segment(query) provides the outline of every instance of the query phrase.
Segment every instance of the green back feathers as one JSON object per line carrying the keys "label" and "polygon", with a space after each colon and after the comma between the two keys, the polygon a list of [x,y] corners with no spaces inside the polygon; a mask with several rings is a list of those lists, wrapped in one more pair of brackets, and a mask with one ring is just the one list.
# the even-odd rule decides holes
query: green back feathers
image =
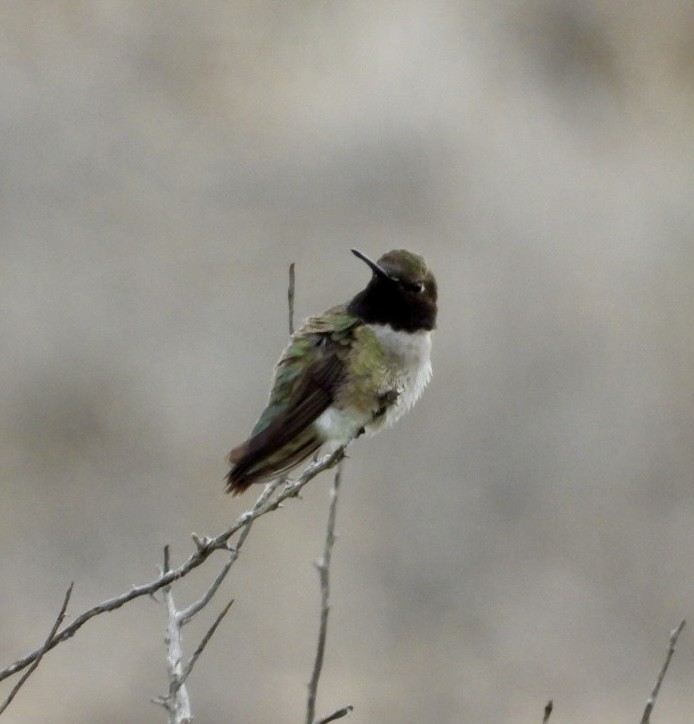
{"label": "green back feathers", "polygon": [[296,402],[296,391],[305,380],[307,370],[322,363],[328,355],[337,355],[335,362],[341,361],[347,353],[356,328],[361,324],[359,319],[346,313],[344,306],[338,306],[321,315],[309,318],[306,322],[292,337],[276,366],[269,402],[252,431],[252,437],[267,428],[271,421]]}

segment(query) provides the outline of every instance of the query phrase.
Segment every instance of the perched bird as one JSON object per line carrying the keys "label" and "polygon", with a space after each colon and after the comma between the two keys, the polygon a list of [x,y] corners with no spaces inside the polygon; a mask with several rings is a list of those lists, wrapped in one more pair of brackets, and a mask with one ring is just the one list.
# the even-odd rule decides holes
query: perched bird
{"label": "perched bird", "polygon": [[353,248],[352,253],[367,264],[373,273],[368,285],[348,303],[331,308],[323,314],[311,317],[294,333],[276,365],[269,401],[247,440],[230,451],[226,490],[236,495],[242,493],[253,483],[266,482],[286,472],[313,454],[326,442],[335,447],[346,444],[362,433],[372,434],[393,423],[416,402],[431,376],[431,332],[435,327],[437,311],[437,288],[435,279],[422,257],[406,250],[391,250],[375,262]]}

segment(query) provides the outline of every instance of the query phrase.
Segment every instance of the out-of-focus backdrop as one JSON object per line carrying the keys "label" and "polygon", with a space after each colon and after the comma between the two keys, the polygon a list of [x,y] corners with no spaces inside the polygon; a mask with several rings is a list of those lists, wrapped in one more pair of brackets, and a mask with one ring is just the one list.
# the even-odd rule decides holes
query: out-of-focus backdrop
{"label": "out-of-focus backdrop", "polygon": [[[225,452],[248,432],[264,402],[273,363],[286,340],[287,264],[297,263],[297,314],[300,318],[351,297],[369,278],[350,246],[375,256],[401,246],[423,253],[440,280],[440,321],[434,348],[434,379],[417,408],[394,429],[353,446],[344,479],[333,571],[333,609],[318,712],[354,704],[354,722],[540,722],[546,699],[554,698],[557,722],[637,722],[664,655],[669,630],[694,612],[694,14],[690,0],[653,3],[554,0],[427,2],[64,2],[4,4],[0,13],[0,550],[0,667],[37,647],[49,629],[68,583],[75,580],[71,614],[155,576],[165,542],[178,562],[191,551],[190,533],[217,534],[254,501],[257,490],[239,500],[222,495]],[[319,597],[314,561],[322,548],[329,478],[314,480],[302,499],[258,523],[221,596],[237,600],[190,680],[193,709],[199,722],[301,722],[315,643]],[[49,654],[4,718],[19,724],[164,721],[149,699],[165,690],[164,609],[152,600],[141,600],[86,626],[77,637]],[[693,708],[694,634],[686,629],[657,706],[658,722],[691,722]],[[209,564],[176,591],[181,605],[203,589],[217,568]],[[215,612],[185,632],[190,653]]]}

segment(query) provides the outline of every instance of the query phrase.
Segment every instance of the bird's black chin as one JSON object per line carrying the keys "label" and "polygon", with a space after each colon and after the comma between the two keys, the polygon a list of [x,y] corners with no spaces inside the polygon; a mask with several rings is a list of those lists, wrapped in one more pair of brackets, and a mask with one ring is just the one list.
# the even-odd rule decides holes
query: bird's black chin
{"label": "bird's black chin", "polygon": [[352,299],[347,308],[349,313],[370,324],[386,324],[398,331],[414,332],[434,329],[436,321],[436,304],[433,299],[412,297],[402,290],[389,276],[386,280],[376,274],[366,288]]}

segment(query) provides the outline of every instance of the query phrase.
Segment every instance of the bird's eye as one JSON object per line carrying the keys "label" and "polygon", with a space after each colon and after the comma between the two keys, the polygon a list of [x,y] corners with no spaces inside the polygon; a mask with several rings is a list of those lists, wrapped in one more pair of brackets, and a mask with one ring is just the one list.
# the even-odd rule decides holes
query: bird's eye
{"label": "bird's eye", "polygon": [[416,282],[409,285],[410,290],[414,293],[418,294],[424,291],[425,286],[424,283],[420,282]]}

